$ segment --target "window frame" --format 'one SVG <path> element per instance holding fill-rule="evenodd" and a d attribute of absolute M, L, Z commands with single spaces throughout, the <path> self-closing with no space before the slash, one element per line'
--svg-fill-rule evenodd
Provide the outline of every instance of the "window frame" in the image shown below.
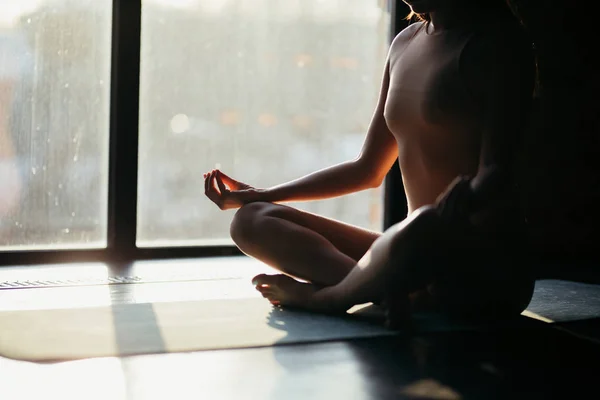
<path fill-rule="evenodd" d="M 125 265 L 138 260 L 177 258 L 188 258 L 244 255 L 234 245 L 211 245 L 205 246 L 140 248 L 136 245 L 139 132 L 141 22 L 142 0 L 113 0 L 112 21 L 110 117 L 107 247 L 100 249 L 21 250 L 0 251 L 0 267 L 6 266 L 76 262 L 102 262 Z M 383 224 L 384 230 L 407 216 L 407 205 L 399 169 L 394 165 L 385 180 L 383 205 L 384 209 Z M 390 42 L 408 23 L 405 18 L 409 10 L 404 2 L 396 0 L 389 0 L 391 16 Z"/>

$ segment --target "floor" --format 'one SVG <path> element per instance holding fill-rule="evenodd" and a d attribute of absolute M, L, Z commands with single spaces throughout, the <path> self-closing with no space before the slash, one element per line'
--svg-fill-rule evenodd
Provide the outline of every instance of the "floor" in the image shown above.
<path fill-rule="evenodd" d="M 528 328 L 498 330 L 494 333 L 450 332 L 413 336 L 408 335 L 262 348 L 139 356 L 122 358 L 102 358 L 47 364 L 31 363 L 0 358 L 0 398 L 4 400 L 41 398 L 62 399 L 260 399 L 512 399 L 588 398 L 596 391 L 596 380 L 599 375 L 600 345 L 576 337 L 546 323 L 534 319 Z M 214 260 L 189 260 L 139 263 L 120 273 L 136 284 L 101 285 L 114 271 L 101 265 L 50 266 L 0 269 L 0 282 L 29 281 L 28 286 L 40 286 L 34 289 L 0 289 L 0 310 L 63 307 L 86 307 L 97 305 L 134 302 L 210 299 L 255 295 L 246 278 L 263 271 L 265 267 L 245 258 L 230 258 Z M 198 274 L 203 264 L 212 266 L 214 272 Z"/>

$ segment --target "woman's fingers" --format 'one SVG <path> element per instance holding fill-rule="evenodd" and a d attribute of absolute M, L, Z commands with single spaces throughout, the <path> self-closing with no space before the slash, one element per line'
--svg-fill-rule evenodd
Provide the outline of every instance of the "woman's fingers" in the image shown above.
<path fill-rule="evenodd" d="M 228 191 L 228 190 L 222 180 L 219 173 L 217 172 L 215 179 L 219 190 L 221 194 L 221 195 L 225 195 Z"/>
<path fill-rule="evenodd" d="M 231 182 L 235 182 L 239 185 L 236 181 L 228 177 L 219 170 L 213 170 L 210 172 L 204 173 L 205 195 L 222 210 L 230 208 L 240 207 L 244 202 L 240 196 L 243 192 L 240 192 L 232 185 L 228 187 L 227 180 L 228 178 Z"/>
<path fill-rule="evenodd" d="M 210 178 L 210 174 L 209 173 L 205 173 L 204 176 L 204 181 L 205 195 L 208 195 L 209 189 Z"/>
<path fill-rule="evenodd" d="M 235 183 L 235 185 L 232 179 L 228 177 L 219 170 L 217 170 L 217 177 L 218 181 L 222 182 L 224 187 L 228 190 L 237 190 L 238 188 L 237 183 Z"/>
<path fill-rule="evenodd" d="M 214 192 L 214 170 L 210 172 L 208 176 L 208 186 L 207 188 L 208 192 Z"/>
<path fill-rule="evenodd" d="M 210 191 L 213 201 L 218 207 L 223 210 L 231 207 L 231 201 L 232 193 L 229 188 L 226 187 L 222 179 L 218 170 L 216 170 L 211 174 Z"/>
<path fill-rule="evenodd" d="M 219 174 L 225 181 L 232 182 L 237 182 L 232 178 L 230 177 L 226 174 L 220 170 L 217 170 Z"/>
<path fill-rule="evenodd" d="M 215 192 L 219 193 L 218 190 L 216 182 L 216 171 L 213 170 L 211 173 L 211 176 L 210 189 Z"/>
<path fill-rule="evenodd" d="M 226 185 L 233 189 L 238 189 L 240 182 L 239 182 L 232 178 L 227 175 L 221 171 L 219 170 L 218 172 L 220 177 Z"/>
<path fill-rule="evenodd" d="M 215 178 L 215 172 L 214 170 L 207 174 L 205 181 L 205 195 L 214 203 L 220 208 L 222 208 L 222 200 L 220 194 L 216 189 L 214 180 Z"/>
<path fill-rule="evenodd" d="M 206 196 L 214 203 L 219 206 L 219 196 L 212 186 L 213 184 L 211 180 L 211 179 L 210 175 L 207 179 L 208 181 L 208 186 L 206 192 Z"/>

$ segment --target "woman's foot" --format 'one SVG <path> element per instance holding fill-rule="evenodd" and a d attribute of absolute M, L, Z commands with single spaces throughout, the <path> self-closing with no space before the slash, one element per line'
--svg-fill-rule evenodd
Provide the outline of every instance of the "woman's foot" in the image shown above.
<path fill-rule="evenodd" d="M 273 275 L 260 274 L 253 278 L 252 282 L 257 290 L 261 293 L 263 297 L 270 301 L 272 305 L 297 307 L 307 309 L 317 310 L 318 308 L 313 303 L 313 295 L 318 289 L 314 284 L 300 282 L 286 275 L 281 274 Z"/>

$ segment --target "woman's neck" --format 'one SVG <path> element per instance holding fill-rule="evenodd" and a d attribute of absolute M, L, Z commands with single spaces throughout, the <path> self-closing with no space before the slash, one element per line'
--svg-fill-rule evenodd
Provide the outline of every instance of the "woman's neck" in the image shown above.
<path fill-rule="evenodd" d="M 433 31 L 443 31 L 456 28 L 464 25 L 476 18 L 476 15 L 470 11 L 459 7 L 452 7 L 454 8 L 440 9 L 429 13 L 431 26 Z"/>

